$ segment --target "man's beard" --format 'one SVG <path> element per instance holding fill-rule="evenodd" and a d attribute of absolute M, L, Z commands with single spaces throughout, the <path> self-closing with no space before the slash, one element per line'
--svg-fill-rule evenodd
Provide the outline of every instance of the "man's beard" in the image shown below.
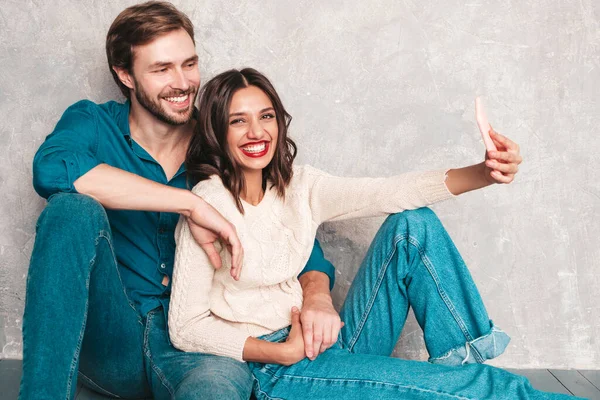
<path fill-rule="evenodd" d="M 170 125 L 183 125 L 188 123 L 193 117 L 193 109 L 195 102 L 197 93 L 197 89 L 195 86 L 191 86 L 188 90 L 169 93 L 167 96 L 161 95 L 161 97 L 174 97 L 188 94 L 190 97 L 190 107 L 184 110 L 176 111 L 180 118 L 169 113 L 161 104 L 160 99 L 152 100 L 135 79 L 133 79 L 135 90 L 135 96 L 140 105 L 159 120 Z"/>

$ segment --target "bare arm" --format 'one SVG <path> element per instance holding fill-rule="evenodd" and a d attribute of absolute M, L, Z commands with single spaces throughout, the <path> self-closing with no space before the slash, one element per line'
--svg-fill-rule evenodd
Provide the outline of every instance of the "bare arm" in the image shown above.
<path fill-rule="evenodd" d="M 522 160 L 519 146 L 508 138 L 498 133 L 491 129 L 489 133 L 491 138 L 497 149 L 496 151 L 486 151 L 485 162 L 458 169 L 452 169 L 447 172 L 447 178 L 445 182 L 448 189 L 452 194 L 457 195 L 470 191 L 482 188 L 496 183 L 505 184 L 511 183 L 519 169 L 518 167 Z"/>
<path fill-rule="evenodd" d="M 187 190 L 164 185 L 118 168 L 113 167 L 107 164 L 100 164 L 77 179 L 73 184 L 79 193 L 89 195 L 109 209 L 119 209 L 178 213 L 189 217 L 194 209 L 202 205 L 204 201 L 199 197 Z"/>
<path fill-rule="evenodd" d="M 226 220 L 211 206 L 200 197 L 188 190 L 176 188 L 161 184 L 126 171 L 104 164 L 100 164 L 88 171 L 74 182 L 75 189 L 80 193 L 91 196 L 108 209 L 121 209 L 162 212 L 174 212 L 185 216 L 190 227 L 193 237 L 206 253 L 214 267 L 219 268 L 221 264 L 221 259 L 214 246 L 214 242 L 219 238 L 229 245 L 232 256 L 233 267 L 230 274 L 237 279 L 241 270 L 243 252 L 234 226 Z"/>
<path fill-rule="evenodd" d="M 295 306 L 292 310 L 292 321 L 290 333 L 284 343 L 274 343 L 252 337 L 247 339 L 244 346 L 243 359 L 247 361 L 285 365 L 289 366 L 301 360 L 305 357 L 304 345 L 302 331 L 302 326 L 300 320 L 300 312 Z"/>

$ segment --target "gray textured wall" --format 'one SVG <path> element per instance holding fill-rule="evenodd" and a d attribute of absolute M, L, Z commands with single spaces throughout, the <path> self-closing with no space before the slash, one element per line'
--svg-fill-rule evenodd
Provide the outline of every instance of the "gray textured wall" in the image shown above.
<path fill-rule="evenodd" d="M 481 161 L 484 151 L 473 117 L 474 94 L 483 94 L 494 127 L 520 143 L 525 160 L 517 181 L 511 186 L 489 188 L 434 207 L 469 265 L 494 321 L 514 337 L 508 352 L 494 363 L 501 366 L 598 368 L 600 364 L 599 248 L 600 226 L 600 193 L 596 121 L 600 109 L 599 20 L 600 5 L 597 1 L 533 0 L 528 2 L 465 0 L 424 1 L 259 1 L 187 0 L 176 3 L 196 24 L 201 70 L 205 79 L 229 67 L 253 66 L 267 73 L 276 84 L 294 118 L 292 134 L 299 144 L 300 160 L 339 175 L 388 175 L 409 170 L 461 166 Z M 120 97 L 106 67 L 103 40 L 111 20 L 133 1 L 2 1 L 0 8 L 0 118 L 0 358 L 20 358 L 22 349 L 21 325 L 28 260 L 33 245 L 35 220 L 44 203 L 31 188 L 31 162 L 34 152 L 66 107 L 82 97 L 100 102 Z M 327 254 L 339 269 L 335 300 L 340 304 L 356 269 L 381 220 L 364 220 L 325 225 L 320 234 Z M 422 336 L 413 319 L 406 328 L 397 352 L 400 356 L 423 358 Z"/>

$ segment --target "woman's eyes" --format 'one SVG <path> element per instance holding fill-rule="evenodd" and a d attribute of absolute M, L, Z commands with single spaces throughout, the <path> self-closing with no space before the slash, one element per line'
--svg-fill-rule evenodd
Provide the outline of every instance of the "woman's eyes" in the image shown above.
<path fill-rule="evenodd" d="M 275 119 L 276 117 L 274 113 L 268 113 L 261 116 L 261 119 L 266 120 Z M 237 118 L 230 121 L 230 125 L 240 124 L 245 122 L 245 119 L 241 118 Z"/>

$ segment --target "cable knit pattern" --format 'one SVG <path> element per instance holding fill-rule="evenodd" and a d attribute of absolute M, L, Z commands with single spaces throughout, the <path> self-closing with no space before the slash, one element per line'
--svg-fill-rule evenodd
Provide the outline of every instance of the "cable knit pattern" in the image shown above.
<path fill-rule="evenodd" d="M 302 307 L 302 289 L 297 278 L 309 258 L 318 226 L 323 222 L 363 217 L 381 216 L 422 207 L 453 197 L 445 185 L 445 170 L 409 173 L 389 178 L 342 178 L 332 176 L 309 166 L 294 167 L 294 176 L 287 189 L 285 199 L 280 198 L 274 190 L 268 189 L 257 207 L 243 202 L 244 216 L 237 210 L 233 197 L 216 175 L 194 187 L 193 191 L 213 206 L 227 219 L 235 225 L 244 250 L 244 261 L 239 282 L 230 277 L 231 257 L 226 250 L 219 248 L 224 267 L 215 271 L 204 252 L 194 240 L 185 218 L 181 218 L 176 230 L 176 251 L 169 316 L 169 331 L 172 344 L 181 350 L 202 352 L 231 357 L 241 361 L 245 339 L 273 332 L 291 324 L 290 310 L 293 306 Z"/>

